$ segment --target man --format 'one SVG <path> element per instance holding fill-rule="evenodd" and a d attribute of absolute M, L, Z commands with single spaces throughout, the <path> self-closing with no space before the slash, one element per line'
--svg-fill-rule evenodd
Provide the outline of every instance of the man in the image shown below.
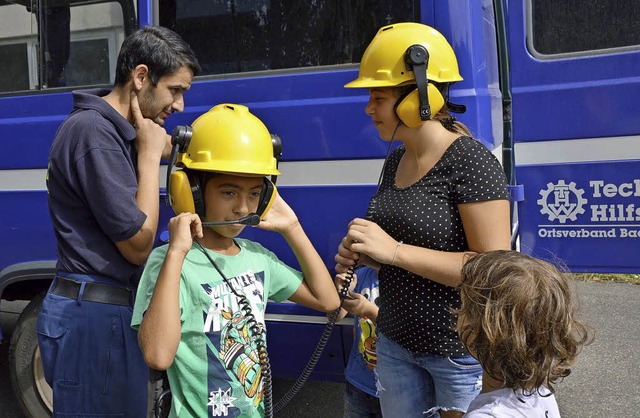
<path fill-rule="evenodd" d="M 146 27 L 130 35 L 123 43 L 118 57 L 114 89 L 73 92 L 74 110 L 59 128 L 50 151 L 47 178 L 50 213 L 57 241 L 58 257 L 56 276 L 43 303 L 37 325 L 39 342 L 46 379 L 53 389 L 54 416 L 116 415 L 139 418 L 146 416 L 148 371 L 137 343 L 137 336 L 130 326 L 134 293 L 144 264 L 152 248 L 157 228 L 159 207 L 159 166 L 161 158 L 170 152 L 170 137 L 162 126 L 169 115 L 184 108 L 183 93 L 189 89 L 193 78 L 201 70 L 192 50 L 176 33 L 161 27 Z"/>

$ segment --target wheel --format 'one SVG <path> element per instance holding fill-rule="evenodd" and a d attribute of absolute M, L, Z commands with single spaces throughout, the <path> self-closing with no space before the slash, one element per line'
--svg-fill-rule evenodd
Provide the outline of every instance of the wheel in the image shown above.
<path fill-rule="evenodd" d="M 43 292 L 34 298 L 25 308 L 19 318 L 11 338 L 9 350 L 9 366 L 12 385 L 17 399 L 27 417 L 36 418 L 47 418 L 52 416 L 53 397 L 52 390 L 45 380 L 40 354 L 37 342 L 36 321 L 41 308 L 41 303 L 47 292 Z"/>
<path fill-rule="evenodd" d="M 171 395 L 167 376 L 165 371 L 150 370 L 149 401 L 149 410 L 147 418 L 168 418 L 171 407 Z"/>

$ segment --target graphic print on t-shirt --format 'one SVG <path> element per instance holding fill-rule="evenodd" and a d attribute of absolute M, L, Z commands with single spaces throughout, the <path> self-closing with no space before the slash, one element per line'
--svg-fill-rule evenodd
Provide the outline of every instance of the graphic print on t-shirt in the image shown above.
<path fill-rule="evenodd" d="M 368 369 L 374 370 L 377 362 L 376 347 L 377 336 L 375 324 L 368 318 L 360 318 L 358 322 L 361 332 L 358 350 L 363 357 L 363 359 Z"/>
<path fill-rule="evenodd" d="M 369 370 L 374 370 L 377 362 L 376 347 L 377 335 L 376 330 L 376 326 L 373 321 L 366 317 L 358 317 L 358 324 L 360 335 L 358 346 L 358 351 L 361 355 L 364 363 Z M 369 301 L 379 305 L 379 287 L 377 281 L 377 275 L 375 282 L 370 275 L 362 278 L 362 288 L 357 290 Z"/>
<path fill-rule="evenodd" d="M 206 403 L 211 417 L 240 415 L 239 403 L 251 402 L 254 408 L 258 407 L 263 395 L 262 377 L 256 340 L 258 336 L 264 336 L 264 272 L 255 273 L 250 270 L 228 280 L 238 294 L 244 294 L 250 304 L 252 313 L 258 325 L 260 335 L 251 330 L 250 319 L 240 307 L 237 297 L 226 283 L 213 285 L 203 284 L 202 288 L 210 300 L 209 308 L 202 312 L 204 320 L 203 333 L 208 337 L 207 352 L 209 368 L 208 373 L 208 384 L 209 398 Z"/>

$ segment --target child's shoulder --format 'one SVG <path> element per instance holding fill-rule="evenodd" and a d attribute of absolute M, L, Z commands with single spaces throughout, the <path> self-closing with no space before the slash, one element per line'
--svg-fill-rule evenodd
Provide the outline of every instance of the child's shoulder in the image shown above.
<path fill-rule="evenodd" d="M 235 242 L 242 250 L 247 251 L 252 253 L 256 253 L 268 255 L 272 255 L 271 251 L 258 242 L 251 240 L 243 238 L 234 238 Z"/>
<path fill-rule="evenodd" d="M 160 258 L 164 259 L 168 251 L 169 245 L 170 244 L 166 243 L 165 244 L 155 247 L 151 252 L 149 256 L 149 260 L 151 260 L 155 258 Z"/>
<path fill-rule="evenodd" d="M 359 283 L 365 284 L 375 284 L 379 282 L 377 271 L 372 268 L 366 266 L 356 270 L 357 279 Z"/>

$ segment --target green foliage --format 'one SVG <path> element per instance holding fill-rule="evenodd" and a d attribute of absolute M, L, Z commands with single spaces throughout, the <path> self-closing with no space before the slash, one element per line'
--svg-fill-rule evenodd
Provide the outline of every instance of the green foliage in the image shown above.
<path fill-rule="evenodd" d="M 575 280 L 583 281 L 598 282 L 622 282 L 636 285 L 640 285 L 640 274 L 610 274 L 588 273 L 576 273 L 572 275 Z"/>

